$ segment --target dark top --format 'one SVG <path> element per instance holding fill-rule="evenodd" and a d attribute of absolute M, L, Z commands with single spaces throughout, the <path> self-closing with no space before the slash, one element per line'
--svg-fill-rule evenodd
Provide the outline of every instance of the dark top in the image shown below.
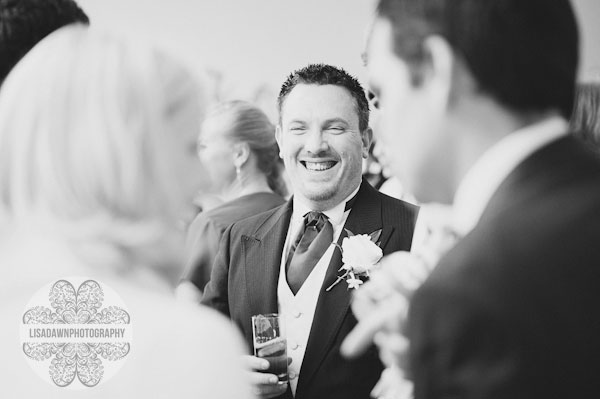
<path fill-rule="evenodd" d="M 210 279 L 212 266 L 218 250 L 220 240 L 226 228 L 233 223 L 269 210 L 283 204 L 285 200 L 277 194 L 265 192 L 261 192 L 243 196 L 223 204 L 208 211 L 200 213 L 194 220 L 188 230 L 186 245 L 186 267 L 183 279 L 191 282 L 203 291 L 206 284 Z"/>
<path fill-rule="evenodd" d="M 445 256 L 413 298 L 409 315 L 410 360 L 417 399 L 457 398 L 506 399 L 600 398 L 599 362 L 600 356 L 600 244 L 600 163 L 570 136 L 545 146 L 522 162 L 503 183 L 492 198 L 475 229 Z"/>

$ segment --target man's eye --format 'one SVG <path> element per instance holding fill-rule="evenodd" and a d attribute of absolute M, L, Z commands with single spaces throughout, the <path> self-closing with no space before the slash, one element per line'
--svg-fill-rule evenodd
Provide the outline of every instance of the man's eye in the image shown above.
<path fill-rule="evenodd" d="M 343 127 L 339 126 L 332 126 L 327 128 L 327 130 L 333 131 L 336 132 L 343 132 L 345 129 Z"/>
<path fill-rule="evenodd" d="M 297 126 L 293 126 L 289 128 L 290 131 L 295 132 L 300 132 L 306 129 L 303 128 L 305 127 Z"/>

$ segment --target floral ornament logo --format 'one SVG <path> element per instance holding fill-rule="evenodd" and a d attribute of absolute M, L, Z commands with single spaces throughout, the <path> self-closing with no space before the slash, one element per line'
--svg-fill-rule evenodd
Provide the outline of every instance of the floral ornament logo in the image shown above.
<path fill-rule="evenodd" d="M 108 368 L 114 373 L 116 368 L 120 367 L 123 360 L 130 352 L 131 326 L 131 317 L 123 306 L 113 306 L 103 307 L 103 303 L 108 299 L 113 303 L 121 304 L 120 298 L 111 290 L 97 281 L 89 279 L 77 279 L 82 281 L 76 290 L 77 284 L 71 284 L 76 279 L 62 279 L 52 283 L 50 289 L 43 290 L 51 307 L 37 305 L 28 308 L 23 315 L 21 330 L 23 352 L 29 360 L 39 363 L 46 369 L 45 376 L 49 375 L 53 383 L 60 387 L 78 388 L 95 387 L 102 381 Z M 35 295 L 35 303 L 39 304 L 39 296 Z M 37 364 L 34 368 L 40 369 Z M 109 298 L 104 298 L 109 293 Z"/>
<path fill-rule="evenodd" d="M 337 278 L 325 291 L 329 291 L 341 281 L 345 279 L 349 289 L 356 289 L 365 282 L 361 278 L 365 279 L 369 277 L 371 271 L 376 268 L 383 254 L 378 241 L 381 235 L 382 230 L 380 229 L 368 234 L 353 234 L 349 229 L 344 229 L 348 236 L 343 239 L 342 245 L 335 244 L 340 250 L 342 254 L 342 265 L 338 272 L 343 272 Z"/>

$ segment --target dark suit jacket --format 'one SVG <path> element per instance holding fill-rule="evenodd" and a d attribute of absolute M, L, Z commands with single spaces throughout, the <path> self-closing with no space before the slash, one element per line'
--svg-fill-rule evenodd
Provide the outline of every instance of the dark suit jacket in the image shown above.
<path fill-rule="evenodd" d="M 292 213 L 292 201 L 280 207 L 234 224 L 225 233 L 213 269 L 211 280 L 206 287 L 203 303 L 230 317 L 242 331 L 249 348 L 252 348 L 251 315 L 278 312 L 277 285 L 283 249 Z M 339 353 L 339 347 L 344 338 L 357 322 L 349 307 L 351 294 L 343 281 L 328 292 L 324 290 L 335 281 L 341 263 L 341 253 L 336 249 L 328 268 L 318 301 L 296 391 L 296 398 L 302 399 L 327 398 L 368 398 L 370 392 L 380 375 L 382 367 L 376 351 L 372 349 L 363 357 L 353 361 L 344 360 Z M 356 234 L 369 233 L 382 228 L 381 244 L 384 254 L 410 248 L 418 207 L 379 193 L 363 180 L 352 209 L 344 227 Z M 339 243 L 346 236 L 344 231 L 339 238 Z"/>
<path fill-rule="evenodd" d="M 539 150 L 519 165 L 502 184 L 489 203 L 478 225 L 443 259 L 427 281 L 415 294 L 409 314 L 408 333 L 411 344 L 410 360 L 415 386 L 415 399 L 453 398 L 502 399 L 600 398 L 600 236 L 600 163 L 570 136 L 556 141 Z"/>

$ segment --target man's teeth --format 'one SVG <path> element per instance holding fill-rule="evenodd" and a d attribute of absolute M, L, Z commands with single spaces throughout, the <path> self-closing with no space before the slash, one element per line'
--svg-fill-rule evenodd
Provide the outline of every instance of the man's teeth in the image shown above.
<path fill-rule="evenodd" d="M 335 164 L 336 163 L 332 161 L 324 162 L 307 162 L 309 161 L 305 162 L 305 165 L 308 170 L 317 171 L 321 171 L 326 170 L 332 168 Z"/>

